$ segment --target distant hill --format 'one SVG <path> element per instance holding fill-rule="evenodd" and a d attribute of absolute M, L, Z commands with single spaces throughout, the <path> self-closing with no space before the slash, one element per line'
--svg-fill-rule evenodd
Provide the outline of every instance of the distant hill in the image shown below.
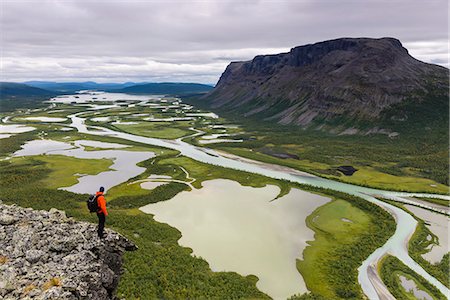
<path fill-rule="evenodd" d="M 111 92 L 115 92 L 137 94 L 157 94 L 178 95 L 182 95 L 203 93 L 210 92 L 213 88 L 213 86 L 203 84 L 193 83 L 174 83 L 169 82 L 165 83 L 153 83 L 139 84 L 117 90 L 110 90 Z"/>
<path fill-rule="evenodd" d="M 396 38 L 342 38 L 293 48 L 290 52 L 273 55 L 260 55 L 249 61 L 230 63 L 222 75 L 214 90 L 203 97 L 203 101 L 209 108 L 226 114 L 279 123 L 319 129 L 330 128 L 340 128 L 341 132 L 355 125 L 367 124 L 367 126 L 384 125 L 405 127 L 405 123 L 418 124 L 412 120 L 423 120 L 425 116 L 431 121 L 438 119 L 448 121 L 448 102 L 449 70 L 443 67 L 422 62 L 413 58 Z M 346 133 L 354 133 L 359 130 L 351 130 Z"/>
<path fill-rule="evenodd" d="M 132 82 L 120 83 L 98 83 L 90 81 L 86 82 L 61 82 L 39 81 L 29 81 L 24 83 L 34 87 L 61 93 L 73 93 L 82 90 L 95 90 L 121 93 L 142 94 L 161 94 L 180 95 L 204 93 L 208 92 L 214 87 L 208 85 L 193 83 L 136 83 Z"/>
<path fill-rule="evenodd" d="M 30 96 L 34 97 L 39 96 L 54 96 L 55 94 L 54 92 L 47 90 L 30 86 L 26 84 L 19 83 L 5 82 L 0 82 L 0 99 L 15 97 Z"/>
<path fill-rule="evenodd" d="M 136 83 L 131 82 L 121 83 L 98 83 L 90 81 L 86 82 L 61 82 L 39 81 L 29 81 L 24 83 L 26 84 L 35 87 L 53 91 L 65 93 L 71 93 L 82 90 L 100 90 L 104 91 L 114 89 L 121 89 L 126 87 L 135 85 Z"/>
<path fill-rule="evenodd" d="M 33 108 L 41 106 L 43 101 L 47 100 L 52 97 L 57 95 L 57 92 L 50 91 L 43 89 L 30 86 L 22 83 L 0 82 L 0 111 L 12 111 L 18 108 Z"/>

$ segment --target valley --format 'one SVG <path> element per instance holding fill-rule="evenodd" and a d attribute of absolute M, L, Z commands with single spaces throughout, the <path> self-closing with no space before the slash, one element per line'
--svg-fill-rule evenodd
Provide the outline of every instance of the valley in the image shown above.
<path fill-rule="evenodd" d="M 382 295 L 409 294 L 400 287 L 405 277 L 413 281 L 434 300 L 448 297 L 448 275 L 441 271 L 450 254 L 437 250 L 448 246 L 448 241 L 433 227 L 424 227 L 428 217 L 422 211 L 435 214 L 448 221 L 448 202 L 448 184 L 438 176 L 424 176 L 420 168 L 401 161 L 380 160 L 372 156 L 390 152 L 394 147 L 387 136 L 376 137 L 380 150 L 371 150 L 363 139 L 354 136 L 344 137 L 345 142 L 319 134 L 316 143 L 309 134 L 285 135 L 279 128 L 263 129 L 248 121 L 222 117 L 181 98 L 155 95 L 135 95 L 86 91 L 53 98 L 42 108 L 1 112 L 0 138 L 0 198 L 5 202 L 42 209 L 56 207 L 79 219 L 95 221 L 85 208 L 86 194 L 93 193 L 100 185 L 105 186 L 110 214 L 107 225 L 122 233 L 138 245 L 139 251 L 125 253 L 125 272 L 120 283 L 118 295 L 127 298 L 182 298 L 217 297 L 293 299 L 306 297 L 341 298 L 378 298 Z M 344 175 L 337 167 L 350 165 L 358 169 L 350 176 Z M 388 280 L 382 270 L 388 268 L 397 270 L 396 277 Z M 427 245 L 412 253 L 410 242 Z M 411 205 L 412 200 L 422 201 L 419 208 Z M 405 166 L 392 169 L 392 163 Z M 399 262 L 394 261 L 388 255 L 396 256 Z M 437 161 L 431 159 L 427 168 Z M 352 140 L 354 153 L 349 147 Z M 392 287 L 391 280 L 399 283 Z"/>

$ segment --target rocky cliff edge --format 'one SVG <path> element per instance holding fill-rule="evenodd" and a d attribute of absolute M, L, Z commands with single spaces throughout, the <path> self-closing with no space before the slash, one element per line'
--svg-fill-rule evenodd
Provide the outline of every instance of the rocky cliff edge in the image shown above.
<path fill-rule="evenodd" d="M 115 294 L 122 271 L 122 256 L 125 251 L 132 251 L 138 249 L 135 245 L 121 235 L 111 230 L 106 230 L 107 237 L 101 241 L 97 236 L 95 223 L 79 222 L 67 217 L 64 212 L 54 209 L 47 211 L 38 211 L 13 205 L 5 205 L 0 202 L 0 299 L 115 299 Z"/>

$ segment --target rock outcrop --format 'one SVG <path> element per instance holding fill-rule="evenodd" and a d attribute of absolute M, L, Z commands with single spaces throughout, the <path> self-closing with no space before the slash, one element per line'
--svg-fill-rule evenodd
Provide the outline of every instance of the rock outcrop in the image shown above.
<path fill-rule="evenodd" d="M 119 234 L 107 229 L 107 237 L 101 241 L 97 236 L 95 223 L 79 222 L 67 217 L 64 212 L 54 209 L 47 211 L 38 211 L 28 208 L 23 208 L 13 205 L 5 205 L 0 203 L 0 299 L 115 299 L 115 293 L 122 270 L 122 254 L 126 251 L 131 251 L 137 249 L 135 245 Z"/>
<path fill-rule="evenodd" d="M 375 120 L 383 110 L 405 100 L 421 101 L 422 96 L 432 91 L 441 90 L 448 95 L 448 69 L 440 66 L 425 63 L 413 58 L 396 38 L 342 38 L 293 48 L 289 53 L 256 56 L 252 61 L 233 62 L 226 68 L 215 88 L 203 98 L 213 110 L 254 117 L 283 124 L 307 126 L 334 120 Z"/>

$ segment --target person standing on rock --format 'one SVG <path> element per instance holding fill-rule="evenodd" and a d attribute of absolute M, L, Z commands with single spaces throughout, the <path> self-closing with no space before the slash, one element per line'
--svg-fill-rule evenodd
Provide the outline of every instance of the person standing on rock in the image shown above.
<path fill-rule="evenodd" d="M 108 214 L 106 207 L 106 201 L 104 195 L 104 187 L 100 187 L 98 192 L 96 193 L 97 199 L 98 209 L 97 214 L 99 222 L 98 227 L 98 234 L 99 238 L 103 238 L 105 237 L 104 233 L 104 229 L 106 218 Z"/>

